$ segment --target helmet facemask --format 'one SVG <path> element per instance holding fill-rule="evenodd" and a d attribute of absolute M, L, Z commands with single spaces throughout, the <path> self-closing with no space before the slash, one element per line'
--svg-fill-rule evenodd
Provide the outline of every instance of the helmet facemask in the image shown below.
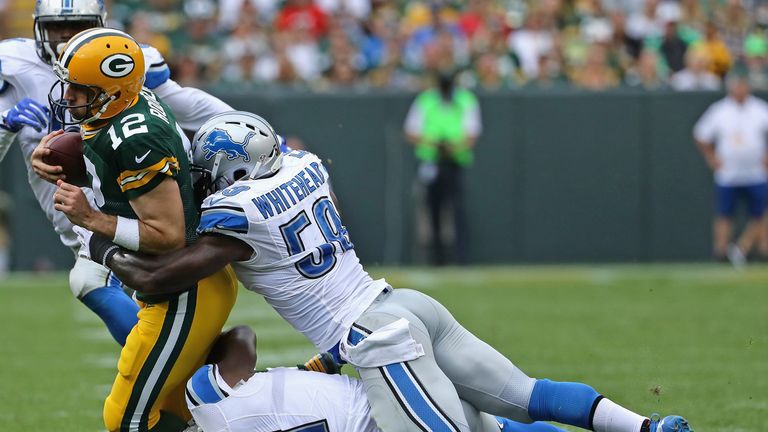
<path fill-rule="evenodd" d="M 104 27 L 107 15 L 103 0 L 36 0 L 33 16 L 37 55 L 46 63 L 50 65 L 59 57 L 64 46 L 71 37 L 84 30 L 96 27 Z"/>
<path fill-rule="evenodd" d="M 109 105 L 118 95 L 110 95 L 102 89 L 98 87 L 74 83 L 68 80 L 68 71 L 57 62 L 54 62 L 54 70 L 59 80 L 53 84 L 49 92 L 48 99 L 52 114 L 55 120 L 59 122 L 64 127 L 91 123 L 99 119 L 104 112 L 108 109 Z M 74 87 L 79 92 L 83 92 L 87 94 L 87 99 L 86 103 L 79 105 L 70 105 L 68 101 L 63 98 L 68 86 Z M 84 114 L 80 117 L 75 114 L 75 110 L 85 109 Z M 65 115 L 68 110 L 70 115 Z"/>
<path fill-rule="evenodd" d="M 104 23 L 102 17 L 98 15 L 61 15 L 57 16 L 36 16 L 34 20 L 34 30 L 37 55 L 47 64 L 52 65 L 62 52 L 63 48 L 71 37 L 83 30 L 96 27 L 103 27 Z"/>
<path fill-rule="evenodd" d="M 220 172 L 221 160 L 226 156 L 222 153 L 219 153 L 214 156 L 213 166 L 209 169 L 204 166 L 192 163 L 190 169 L 193 185 L 193 191 L 195 196 L 195 200 L 199 207 L 205 198 L 214 193 L 230 186 L 236 181 L 246 177 L 248 174 L 246 167 L 242 166 L 230 170 L 231 172 L 224 173 Z"/>

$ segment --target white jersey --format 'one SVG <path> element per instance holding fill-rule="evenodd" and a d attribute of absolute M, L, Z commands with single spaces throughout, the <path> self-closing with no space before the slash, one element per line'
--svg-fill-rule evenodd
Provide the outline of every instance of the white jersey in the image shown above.
<path fill-rule="evenodd" d="M 26 98 L 30 98 L 44 105 L 48 105 L 48 95 L 51 87 L 58 81 L 51 67 L 36 55 L 35 40 L 18 38 L 0 41 L 0 112 L 7 110 Z M 170 71 L 162 56 L 155 48 L 144 45 L 142 49 L 145 57 L 146 72 L 144 85 L 149 88 L 172 109 L 179 123 L 183 128 L 195 130 L 210 117 L 221 112 L 233 110 L 228 105 L 216 98 L 196 89 L 181 87 L 170 79 Z M 52 197 L 56 190 L 55 186 L 39 178 L 33 171 L 30 165 L 31 154 L 47 131 L 37 132 L 28 126 L 16 134 L 28 171 L 28 180 L 38 201 L 60 237 L 63 244 L 74 250 L 79 247 L 77 237 L 72 230 L 72 225 L 63 213 L 54 210 Z M 5 156 L 7 149 L 0 148 L 0 161 Z M 0 129 L 0 135 L 13 133 Z M 53 124 L 51 129 L 57 129 L 61 126 Z M 90 198 L 90 191 L 86 190 Z"/>
<path fill-rule="evenodd" d="M 300 151 L 293 151 L 284 155 L 282 166 L 274 176 L 256 180 L 243 180 L 207 198 L 203 204 L 199 232 L 223 234 L 237 238 L 253 247 L 254 253 L 250 260 L 232 264 L 238 278 L 246 288 L 259 294 L 290 324 L 314 343 L 319 350 L 328 351 L 336 345 L 353 323 L 388 285 L 382 280 L 374 281 L 362 267 L 331 197 L 326 169 L 315 155 Z"/>
<path fill-rule="evenodd" d="M 205 365 L 187 383 L 187 404 L 196 423 L 205 432 L 374 432 L 379 430 L 370 413 L 370 407 L 361 381 L 342 375 L 331 375 L 285 368 L 279 368 L 257 373 L 232 389 L 220 378 L 215 366 Z"/>
<path fill-rule="evenodd" d="M 718 158 L 722 164 L 715 172 L 716 184 L 723 186 L 747 186 L 767 182 L 768 174 L 765 164 L 768 153 L 766 149 L 768 133 L 768 103 L 754 96 L 750 96 L 741 104 L 731 97 L 727 97 L 711 105 L 694 126 L 694 135 L 697 140 L 714 146 Z"/>

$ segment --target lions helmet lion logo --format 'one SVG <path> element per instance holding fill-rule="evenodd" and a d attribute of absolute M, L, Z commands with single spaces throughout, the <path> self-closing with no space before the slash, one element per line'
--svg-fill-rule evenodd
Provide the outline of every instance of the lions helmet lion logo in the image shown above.
<path fill-rule="evenodd" d="M 252 138 L 257 133 L 253 132 L 249 132 L 244 139 L 242 143 L 235 142 L 226 130 L 219 129 L 215 129 L 208 135 L 201 149 L 205 152 L 204 159 L 209 160 L 216 154 L 220 152 L 224 153 L 230 161 L 240 157 L 246 162 L 250 162 L 250 156 L 245 148 Z"/>

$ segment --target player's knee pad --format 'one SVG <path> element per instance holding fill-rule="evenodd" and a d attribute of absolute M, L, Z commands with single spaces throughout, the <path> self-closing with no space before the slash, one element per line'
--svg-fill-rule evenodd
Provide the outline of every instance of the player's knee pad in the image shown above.
<path fill-rule="evenodd" d="M 110 281 L 110 271 L 105 267 L 97 263 L 84 258 L 78 257 L 74 266 L 71 270 L 69 276 L 70 288 L 73 294 L 76 298 L 81 299 L 86 295 L 95 289 L 109 285 Z"/>

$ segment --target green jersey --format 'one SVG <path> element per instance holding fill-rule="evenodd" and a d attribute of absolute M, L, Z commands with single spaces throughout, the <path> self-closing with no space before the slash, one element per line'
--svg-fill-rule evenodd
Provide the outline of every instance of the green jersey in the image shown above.
<path fill-rule="evenodd" d="M 139 219 L 129 202 L 152 190 L 168 177 L 175 179 L 178 184 L 184 208 L 184 220 L 187 243 L 194 241 L 198 218 L 191 182 L 188 151 L 185 147 L 186 138 L 176 122 L 171 110 L 150 91 L 144 88 L 134 104 L 118 115 L 110 119 L 108 124 L 98 129 L 84 127 L 84 156 L 96 203 L 103 213 L 134 219 Z"/>

